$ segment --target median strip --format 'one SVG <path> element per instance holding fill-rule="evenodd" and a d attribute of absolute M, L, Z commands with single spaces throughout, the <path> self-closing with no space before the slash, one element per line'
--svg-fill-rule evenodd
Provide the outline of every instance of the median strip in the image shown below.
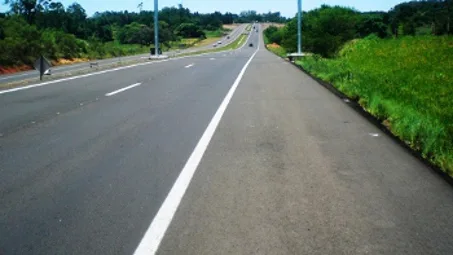
<path fill-rule="evenodd" d="M 131 85 L 121 89 L 111 92 L 106 94 L 105 96 L 109 97 L 125 91 L 130 89 L 141 85 L 141 83 L 137 83 L 132 85 Z"/>

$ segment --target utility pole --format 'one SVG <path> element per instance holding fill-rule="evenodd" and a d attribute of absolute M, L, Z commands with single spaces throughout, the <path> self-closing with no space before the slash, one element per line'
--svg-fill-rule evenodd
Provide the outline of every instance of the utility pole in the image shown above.
<path fill-rule="evenodd" d="M 158 57 L 159 55 L 159 32 L 158 15 L 158 0 L 154 0 L 154 21 L 155 41 L 155 56 Z"/>
<path fill-rule="evenodd" d="M 302 54 L 302 19 L 302 0 L 298 0 L 298 54 Z"/>

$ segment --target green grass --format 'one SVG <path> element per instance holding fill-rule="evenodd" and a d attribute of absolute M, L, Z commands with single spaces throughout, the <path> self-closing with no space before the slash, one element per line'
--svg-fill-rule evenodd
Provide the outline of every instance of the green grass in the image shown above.
<path fill-rule="evenodd" d="M 194 52 L 178 55 L 181 56 L 196 55 L 200 54 L 209 53 L 213 53 L 217 52 L 230 50 L 234 50 L 239 48 L 246 43 L 248 35 L 242 34 L 236 40 L 230 44 L 226 46 L 218 48 L 216 48 L 208 50 Z"/>
<path fill-rule="evenodd" d="M 382 120 L 391 131 L 433 163 L 440 167 L 453 177 L 453 37 L 448 37 L 420 36 L 422 37 L 408 37 L 397 39 L 379 39 L 374 37 L 350 42 L 342 49 L 337 58 L 333 59 L 324 59 L 317 56 L 303 58 L 297 63 L 309 72 L 322 79 L 330 82 L 346 95 L 358 101 L 369 112 Z"/>
<path fill-rule="evenodd" d="M 252 25 L 250 24 L 248 24 L 246 28 L 247 29 L 245 30 L 250 32 L 252 28 Z"/>
<path fill-rule="evenodd" d="M 286 57 L 287 53 L 286 49 L 282 47 L 278 46 L 278 47 L 272 45 L 268 45 L 270 44 L 270 41 L 264 32 L 263 36 L 266 47 L 268 50 L 281 57 Z"/>
<path fill-rule="evenodd" d="M 225 33 L 224 30 L 220 29 L 214 31 L 206 30 L 204 31 L 206 35 L 206 38 L 215 38 L 222 37 L 224 34 Z"/>
<path fill-rule="evenodd" d="M 124 56 L 146 53 L 150 52 L 149 51 L 149 47 L 133 44 L 121 44 L 117 42 L 109 42 L 105 43 L 93 43 L 88 47 L 88 51 L 85 56 L 91 59 L 99 59 Z"/>

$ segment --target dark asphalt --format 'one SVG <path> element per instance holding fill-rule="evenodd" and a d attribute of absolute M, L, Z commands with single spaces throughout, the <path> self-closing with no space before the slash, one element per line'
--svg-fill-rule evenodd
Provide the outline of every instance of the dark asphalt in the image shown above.
<path fill-rule="evenodd" d="M 159 254 L 331 254 L 335 255 L 344 254 L 453 254 L 453 193 L 450 185 L 337 97 L 296 68 L 263 49 L 253 59 L 225 113 L 193 179 L 160 246 Z"/>
<path fill-rule="evenodd" d="M 15 92 L 0 95 L 0 163 L 0 236 L 0 254 L 129 254 L 133 252 L 203 132 L 240 71 L 256 48 L 245 47 L 230 53 L 220 53 L 169 61 Z M 138 82 L 143 85 L 109 97 L 103 95 Z M 250 40 L 257 41 L 257 36 L 253 35 Z"/>
<path fill-rule="evenodd" d="M 299 70 L 265 50 L 262 40 L 260 49 L 250 64 L 230 103 L 160 246 L 158 254 L 453 254 L 453 194 L 451 186 L 417 160 L 346 104 Z M 151 64 L 0 95 L 0 254 L 133 254 L 180 172 L 242 68 L 256 50 L 247 46 L 231 53 L 218 53 Z M 109 97 L 104 95 L 135 83 L 142 85 Z M 249 41 L 258 44 L 258 33 L 253 33 Z"/>
<path fill-rule="evenodd" d="M 67 65 L 52 67 L 52 74 L 71 74 L 75 72 L 81 71 L 85 71 L 91 69 L 90 63 L 94 62 L 98 62 L 98 67 L 109 66 L 116 63 L 123 62 L 136 61 L 149 58 L 150 54 L 141 54 L 137 55 L 106 59 L 88 62 Z M 32 71 L 26 71 L 8 75 L 0 75 L 0 84 L 32 79 L 35 80 L 39 80 L 39 73 L 34 70 Z M 247 25 L 243 24 L 234 29 L 230 34 L 230 39 L 227 39 L 227 37 L 223 38 L 222 43 L 223 41 L 222 47 L 231 43 L 236 39 L 244 32 Z M 214 47 L 211 45 L 196 47 L 178 51 L 165 52 L 162 54 L 169 56 L 175 56 L 181 54 L 211 49 Z"/>

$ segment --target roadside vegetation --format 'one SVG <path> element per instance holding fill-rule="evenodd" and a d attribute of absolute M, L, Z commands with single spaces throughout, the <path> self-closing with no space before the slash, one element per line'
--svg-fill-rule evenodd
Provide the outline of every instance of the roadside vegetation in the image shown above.
<path fill-rule="evenodd" d="M 145 11 L 139 4 L 137 12 L 98 12 L 89 17 L 83 7 L 76 2 L 66 7 L 60 2 L 36 0 L 3 0 L 11 7 L 7 13 L 0 13 L 0 69 L 0 73 L 9 72 L 31 68 L 35 60 L 42 55 L 56 63 L 69 63 L 74 61 L 122 56 L 149 52 L 153 46 L 154 36 L 154 15 L 152 11 Z M 224 24 L 241 23 L 248 23 L 254 20 L 270 20 L 274 22 L 283 22 L 287 20 L 277 13 L 258 14 L 252 11 L 248 11 L 237 14 L 216 12 L 207 14 L 194 13 L 180 5 L 176 7 L 166 7 L 159 11 L 159 39 L 163 50 L 176 49 L 182 49 L 200 44 L 207 38 L 220 38 L 230 30 L 222 28 Z"/>
<path fill-rule="evenodd" d="M 389 130 L 428 160 L 442 169 L 453 177 L 453 91 L 453 40 L 450 22 L 453 18 L 453 1 L 417 1 L 399 4 L 387 13 L 361 13 L 348 8 L 323 6 L 304 15 L 303 52 L 315 54 L 297 60 L 296 63 L 312 74 L 332 84 L 339 90 L 360 104 L 363 108 L 382 121 Z M 269 50 L 283 57 L 297 48 L 297 22 L 294 18 L 282 28 L 270 27 L 265 31 L 265 40 Z"/>

